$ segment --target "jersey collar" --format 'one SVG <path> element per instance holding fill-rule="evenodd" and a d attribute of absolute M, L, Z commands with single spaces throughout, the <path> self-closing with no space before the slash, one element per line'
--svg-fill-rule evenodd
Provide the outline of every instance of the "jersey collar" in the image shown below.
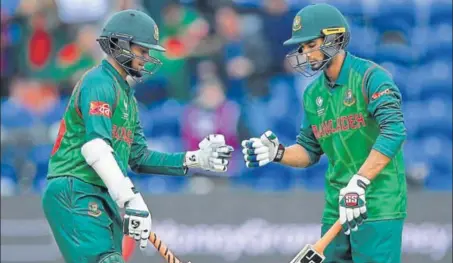
<path fill-rule="evenodd" d="M 342 86 L 347 84 L 349 76 L 349 72 L 351 64 L 351 59 L 352 61 L 351 55 L 349 52 L 345 52 L 345 56 L 339 75 L 335 83 L 335 86 L 338 85 Z M 323 75 L 327 84 L 329 81 L 325 74 L 325 72 Z"/>
<path fill-rule="evenodd" d="M 130 87 L 126 80 L 122 77 L 118 71 L 105 59 L 102 60 L 102 65 L 107 71 L 113 75 L 113 76 L 123 89 L 124 89 L 128 92 L 130 92 Z"/>

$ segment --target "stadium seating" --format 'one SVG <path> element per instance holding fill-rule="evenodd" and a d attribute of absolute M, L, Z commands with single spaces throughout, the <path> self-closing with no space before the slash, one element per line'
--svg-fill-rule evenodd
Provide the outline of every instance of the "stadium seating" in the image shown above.
<path fill-rule="evenodd" d="M 38 193 L 41 192 L 46 183 L 46 178 L 48 170 L 48 165 L 49 157 L 51 153 L 53 145 L 44 144 L 42 145 L 36 145 L 30 152 L 29 156 L 29 160 L 33 164 L 35 168 L 35 172 L 33 176 L 33 190 Z"/>
<path fill-rule="evenodd" d="M 18 189 L 17 190 L 17 186 L 18 180 L 16 170 L 14 166 L 8 163 L 5 163 L 2 159 L 1 168 L 1 195 L 4 196 L 8 196 L 16 194 Z"/>
<path fill-rule="evenodd" d="M 179 176 L 172 176 L 150 175 L 140 175 L 133 172 L 129 171 L 128 175 L 129 175 L 135 186 L 141 191 L 154 194 L 171 193 L 177 193 L 185 190 L 188 186 L 189 179 L 187 177 Z"/>
<path fill-rule="evenodd" d="M 36 124 L 37 120 L 31 111 L 30 111 L 22 105 L 11 99 L 2 102 L 1 107 L 1 118 L 2 126 L 6 129 L 16 129 L 29 128 Z"/>

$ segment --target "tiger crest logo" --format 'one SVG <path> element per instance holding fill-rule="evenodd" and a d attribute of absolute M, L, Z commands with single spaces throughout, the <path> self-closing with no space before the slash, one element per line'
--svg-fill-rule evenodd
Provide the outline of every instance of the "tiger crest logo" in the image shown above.
<path fill-rule="evenodd" d="M 292 31 L 297 31 L 301 29 L 302 27 L 301 18 L 300 16 L 296 16 L 294 19 L 292 29 L 294 30 Z"/>
<path fill-rule="evenodd" d="M 95 217 L 99 217 L 102 213 L 99 209 L 98 204 L 95 202 L 90 202 L 88 205 L 88 214 L 91 216 Z"/>
<path fill-rule="evenodd" d="M 348 107 L 353 105 L 356 101 L 356 100 L 353 94 L 351 89 L 348 89 L 345 94 L 344 100 L 343 101 L 345 106 L 349 106 Z"/>
<path fill-rule="evenodd" d="M 154 38 L 157 42 L 159 39 L 159 30 L 157 25 L 154 25 Z"/>

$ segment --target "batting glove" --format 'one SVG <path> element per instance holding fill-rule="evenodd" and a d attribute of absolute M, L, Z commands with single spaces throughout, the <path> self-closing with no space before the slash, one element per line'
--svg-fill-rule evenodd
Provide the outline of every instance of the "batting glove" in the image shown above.
<path fill-rule="evenodd" d="M 357 174 L 352 177 L 347 186 L 340 190 L 339 201 L 339 209 L 340 221 L 343 227 L 343 229 L 346 235 L 349 235 L 351 231 L 356 231 L 359 225 L 361 225 L 366 218 L 367 220 L 367 213 L 365 193 L 367 187 L 370 183 L 369 179 Z"/>
<path fill-rule="evenodd" d="M 219 134 L 211 134 L 204 138 L 199 144 L 199 150 L 195 151 L 187 151 L 185 158 L 185 166 L 189 168 L 200 168 L 209 171 L 219 172 L 223 172 L 227 171 L 229 161 L 232 157 L 233 147 L 226 145 L 225 139 L 223 135 Z"/>
<path fill-rule="evenodd" d="M 131 237 L 140 242 L 140 249 L 145 249 L 148 243 L 148 239 L 150 235 L 151 228 L 152 222 L 151 215 L 145 202 L 143 198 L 140 193 L 136 193 L 134 198 L 127 202 L 125 206 L 126 209 L 123 221 L 123 233 Z"/>
<path fill-rule="evenodd" d="M 241 144 L 243 148 L 242 153 L 243 153 L 247 168 L 263 166 L 271 162 L 280 162 L 283 156 L 285 149 L 283 145 L 279 143 L 277 136 L 271 131 L 267 131 L 258 138 L 251 138 L 248 140 L 244 140 Z"/>

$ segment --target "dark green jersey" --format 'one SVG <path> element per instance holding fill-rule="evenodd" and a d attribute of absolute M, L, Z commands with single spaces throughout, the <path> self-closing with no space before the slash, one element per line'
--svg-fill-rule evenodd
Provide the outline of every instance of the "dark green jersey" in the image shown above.
<path fill-rule="evenodd" d="M 169 154 L 156 152 L 148 150 L 146 140 L 139 120 L 137 102 L 133 94 L 133 90 L 115 69 L 105 59 L 101 64 L 85 73 L 74 89 L 65 113 L 61 122 L 58 136 L 53 149 L 49 163 L 48 177 L 69 176 L 77 177 L 86 182 L 100 186 L 104 186 L 102 180 L 86 162 L 81 153 L 81 146 L 94 138 L 101 138 L 114 148 L 114 155 L 123 173 L 127 174 L 128 166 L 137 173 L 147 173 L 177 175 L 183 175 L 187 172 L 183 165 L 184 153 Z"/>
<path fill-rule="evenodd" d="M 338 79 L 334 85 L 330 83 L 323 73 L 307 87 L 303 97 L 305 116 L 297 141 L 309 152 L 311 164 L 316 163 L 322 154 L 326 155 L 329 163 L 326 175 L 326 204 L 323 217 L 323 223 L 334 223 L 339 217 L 338 206 L 339 190 L 346 186 L 351 177 L 357 172 L 365 161 L 372 148 L 389 157 L 391 161 L 371 183 L 366 192 L 367 208 L 369 215 L 369 220 L 403 218 L 406 214 L 406 192 L 405 169 L 401 147 L 405 137 L 405 130 L 401 108 L 401 94 L 388 73 L 383 69 L 371 61 L 361 59 L 347 53 Z"/>

